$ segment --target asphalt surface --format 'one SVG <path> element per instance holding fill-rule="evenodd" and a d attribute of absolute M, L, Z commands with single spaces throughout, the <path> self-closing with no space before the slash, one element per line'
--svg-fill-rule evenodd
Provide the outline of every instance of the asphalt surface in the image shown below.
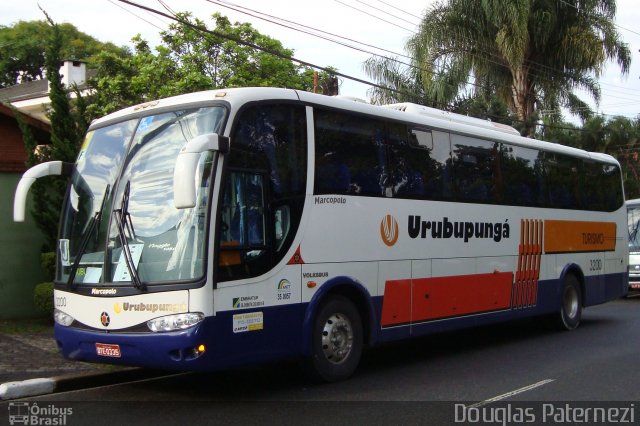
<path fill-rule="evenodd" d="M 425 358 L 413 359 L 415 351 L 419 351 L 426 355 L 453 355 L 457 357 L 464 355 L 466 350 L 495 349 L 516 344 L 521 340 L 531 341 L 541 337 L 554 338 L 554 346 L 560 343 L 572 346 L 571 340 L 579 339 L 579 333 L 550 333 L 549 329 L 539 325 L 539 321 L 535 319 L 527 320 L 430 336 L 375 348 L 362 360 L 363 368 L 372 363 L 382 363 L 375 368 L 386 370 L 394 367 L 394 362 L 406 357 L 408 362 L 423 362 Z M 93 376 L 127 372 L 140 369 L 65 360 L 58 351 L 52 329 L 43 332 L 15 334 L 0 333 L 0 384 L 37 378 L 70 378 L 80 376 Z M 614 327 L 618 324 L 625 324 L 633 329 L 633 324 L 640 323 L 640 295 L 636 295 L 632 298 L 622 299 L 599 306 L 588 308 L 583 312 L 583 322 L 578 330 L 583 329 Z M 585 351 L 581 358 L 592 356 L 595 350 L 610 349 L 621 342 L 616 337 L 617 333 L 604 333 L 604 337 L 612 340 L 599 342 L 597 346 L 590 350 L 585 345 Z M 540 346 L 528 354 L 533 362 L 546 358 L 553 349 Z M 610 355 L 616 355 L 627 352 L 630 346 L 626 345 Z M 171 372 L 150 371 L 149 376 L 175 373 Z M 251 370 L 239 369 L 241 375 Z M 584 342 L 576 343 L 575 345 L 584 346 Z M 286 364 L 290 370 L 292 365 Z M 229 374 L 237 375 L 237 371 Z"/>
<path fill-rule="evenodd" d="M 130 373 L 102 387 L 93 379 L 91 388 L 21 399 L 27 404 L 73 410 L 66 424 L 112 425 L 124 418 L 137 424 L 337 424 L 428 424 L 439 425 L 471 423 L 456 421 L 463 418 L 465 408 L 478 406 L 467 413 L 494 416 L 517 413 L 518 407 L 536 418 L 534 424 L 613 424 L 609 422 L 572 422 L 561 416 L 541 422 L 544 403 L 553 403 L 558 410 L 570 407 L 612 407 L 618 413 L 631 407 L 634 414 L 632 425 L 640 422 L 640 371 L 634 367 L 640 357 L 640 298 L 615 301 L 586 309 L 581 326 L 573 332 L 553 331 L 533 319 L 436 335 L 384 346 L 367 351 L 356 375 L 347 381 L 330 384 L 313 384 L 301 377 L 296 363 L 282 363 L 207 374 L 182 374 L 133 380 Z M 101 372 L 100 367 L 79 364 L 75 374 Z M 520 424 L 515 417 L 504 421 L 470 422 L 476 424 Z M 0 424 L 7 418 L 2 413 L 9 404 L 0 401 Z M 118 372 L 98 376 L 113 378 Z M 26 344 L 25 358 L 32 355 Z"/>

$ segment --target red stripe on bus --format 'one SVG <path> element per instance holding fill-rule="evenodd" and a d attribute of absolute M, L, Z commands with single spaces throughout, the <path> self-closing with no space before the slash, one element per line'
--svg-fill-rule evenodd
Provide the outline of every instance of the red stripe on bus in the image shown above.
<path fill-rule="evenodd" d="M 394 325 L 410 323 L 411 281 L 409 278 L 404 280 L 393 280 L 387 281 L 386 280 L 381 319 L 382 326 L 389 325 Z"/>
<path fill-rule="evenodd" d="M 409 280 L 391 280 L 386 282 L 382 311 L 381 326 L 388 326 L 460 316 L 478 313 L 509 309 L 511 304 L 511 294 L 514 274 L 510 272 L 496 272 L 492 273 L 447 277 L 428 278 Z"/>

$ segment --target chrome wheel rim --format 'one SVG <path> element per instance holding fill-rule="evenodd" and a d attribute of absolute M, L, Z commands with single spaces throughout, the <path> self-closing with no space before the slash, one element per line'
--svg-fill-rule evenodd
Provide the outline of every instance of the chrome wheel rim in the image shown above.
<path fill-rule="evenodd" d="M 576 317 L 579 307 L 578 295 L 576 289 L 571 286 L 565 289 L 564 296 L 563 300 L 564 310 L 568 318 L 572 319 Z"/>
<path fill-rule="evenodd" d="M 322 333 L 322 349 L 325 356 L 328 361 L 337 364 L 345 360 L 349 355 L 353 346 L 353 328 L 350 320 L 344 314 L 335 313 L 328 318 L 324 325 Z"/>

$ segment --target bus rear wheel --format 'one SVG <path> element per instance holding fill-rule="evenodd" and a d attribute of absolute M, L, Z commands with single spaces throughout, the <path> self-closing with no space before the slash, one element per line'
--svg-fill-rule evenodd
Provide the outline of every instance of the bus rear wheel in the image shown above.
<path fill-rule="evenodd" d="M 582 308 L 582 294 L 579 281 L 574 275 L 570 274 L 565 277 L 561 300 L 561 308 L 558 317 L 558 327 L 565 330 L 572 330 L 578 327 L 581 320 Z"/>
<path fill-rule="evenodd" d="M 363 344 L 363 329 L 360 314 L 352 302 L 343 296 L 336 295 L 330 297 L 320 308 L 315 320 L 312 332 L 312 354 L 310 360 L 310 372 L 313 378 L 321 381 L 332 382 L 346 379 L 352 375 L 357 367 L 361 356 Z"/>

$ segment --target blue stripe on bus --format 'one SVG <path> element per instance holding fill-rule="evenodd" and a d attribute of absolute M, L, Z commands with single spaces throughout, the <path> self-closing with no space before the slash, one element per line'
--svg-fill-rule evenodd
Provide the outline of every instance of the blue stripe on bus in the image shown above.
<path fill-rule="evenodd" d="M 254 310 L 240 310 L 221 312 L 215 317 L 208 317 L 200 324 L 186 331 L 159 333 L 110 333 L 96 332 L 55 325 L 55 337 L 63 355 L 67 358 L 80 361 L 138 366 L 161 369 L 202 371 L 211 370 L 267 361 L 294 357 L 300 354 L 302 332 L 301 327 L 306 303 L 259 309 L 264 315 L 264 330 L 233 333 L 233 315 L 258 311 Z M 114 344 L 120 345 L 121 358 L 97 356 L 95 343 Z M 189 356 L 191 350 L 203 343 L 207 349 L 203 355 L 194 359 Z"/>
<path fill-rule="evenodd" d="M 65 358 L 81 361 L 133 365 L 159 369 L 205 371 L 296 357 L 304 353 L 303 338 L 311 332 L 303 326 L 309 304 L 303 303 L 258 309 L 222 311 L 214 317 L 209 317 L 196 327 L 184 331 L 164 333 L 107 333 L 90 331 L 55 325 L 55 337 Z M 537 305 L 532 307 L 480 314 L 381 329 L 379 325 L 382 311 L 382 297 L 373 297 L 371 306 L 373 307 L 372 324 L 379 341 L 389 341 L 436 332 L 448 331 L 555 312 L 560 309 L 561 280 L 539 281 Z M 597 304 L 625 295 L 628 289 L 627 274 L 621 273 L 585 278 L 585 306 Z M 233 333 L 233 314 L 263 311 L 263 330 Z M 95 343 L 118 344 L 122 353 L 120 358 L 97 356 Z M 189 359 L 189 351 L 201 344 L 206 346 L 206 352 L 198 358 Z"/>

